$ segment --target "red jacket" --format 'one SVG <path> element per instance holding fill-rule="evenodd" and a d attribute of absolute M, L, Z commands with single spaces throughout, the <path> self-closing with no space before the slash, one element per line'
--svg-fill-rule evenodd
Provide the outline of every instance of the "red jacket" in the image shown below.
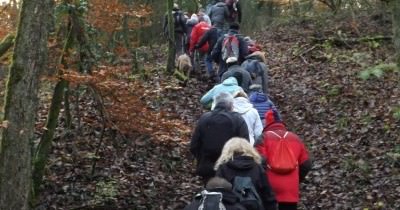
<path fill-rule="evenodd" d="M 266 170 L 266 174 L 268 178 L 272 188 L 276 196 L 277 202 L 284 202 L 297 203 L 299 200 L 299 167 L 288 174 L 278 174 L 268 169 Z M 273 131 L 278 135 L 283 137 L 287 130 L 285 126 L 281 123 L 275 123 L 270 125 L 265 129 L 264 134 L 264 138 L 262 143 L 256 147 L 258 151 L 267 161 L 271 157 L 271 153 L 277 145 L 279 138 L 270 133 L 265 132 L 268 131 Z M 299 166 L 300 165 L 309 159 L 308 153 L 303 143 L 299 137 L 295 134 L 289 131 L 284 141 L 288 141 L 289 145 L 298 161 Z"/>
<path fill-rule="evenodd" d="M 211 29 L 211 26 L 206 23 L 207 22 L 202 21 L 194 26 L 191 33 L 190 47 L 189 48 L 190 52 L 193 52 L 194 50 L 195 45 L 198 43 L 201 38 L 207 31 Z M 198 50 L 203 53 L 207 53 L 209 48 L 208 43 L 206 43 Z"/>

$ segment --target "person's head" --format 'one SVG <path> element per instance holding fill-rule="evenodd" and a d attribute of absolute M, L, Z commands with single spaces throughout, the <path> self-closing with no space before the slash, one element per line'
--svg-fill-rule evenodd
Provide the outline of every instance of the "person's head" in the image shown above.
<path fill-rule="evenodd" d="M 230 93 L 224 92 L 222 92 L 220 93 L 214 97 L 214 101 L 216 105 L 216 106 L 226 108 L 226 109 L 231 111 L 233 108 L 233 97 Z"/>
<path fill-rule="evenodd" d="M 247 98 L 248 100 L 248 95 L 243 91 L 245 90 L 241 90 L 237 91 L 234 95 L 234 98 L 243 97 L 243 98 Z"/>
<path fill-rule="evenodd" d="M 179 10 L 180 9 L 178 4 L 176 3 L 173 4 L 173 9 L 175 10 Z"/>
<path fill-rule="evenodd" d="M 205 19 L 203 15 L 199 15 L 198 18 L 198 22 L 204 22 L 205 20 Z"/>
<path fill-rule="evenodd" d="M 278 113 L 276 109 L 271 109 L 267 111 L 264 116 L 265 120 L 265 127 L 267 127 L 275 123 L 282 123 L 282 120 L 280 118 Z"/>
<path fill-rule="evenodd" d="M 234 72 L 232 76 L 236 79 L 239 86 L 242 86 L 243 77 L 241 73 L 239 72 Z"/>
<path fill-rule="evenodd" d="M 232 184 L 227 181 L 226 179 L 219 177 L 213 177 L 207 182 L 206 186 L 206 190 L 221 189 L 228 190 L 228 191 L 232 189 Z"/>
<path fill-rule="evenodd" d="M 254 148 L 246 139 L 237 137 L 233 137 L 227 142 L 225 144 L 221 153 L 221 154 L 216 163 L 214 169 L 217 170 L 219 166 L 230 161 L 231 160 L 233 160 L 235 156 L 247 156 L 252 157 L 257 164 L 261 164 L 261 157 L 258 153 Z"/>
<path fill-rule="evenodd" d="M 229 29 L 232 30 L 238 30 L 236 31 L 240 30 L 240 25 L 239 24 L 235 22 L 235 23 L 230 24 Z"/>

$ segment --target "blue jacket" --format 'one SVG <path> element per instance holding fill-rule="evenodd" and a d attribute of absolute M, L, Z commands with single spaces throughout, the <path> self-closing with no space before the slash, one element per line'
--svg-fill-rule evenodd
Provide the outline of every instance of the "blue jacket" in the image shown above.
<path fill-rule="evenodd" d="M 200 99 L 200 103 L 204 104 L 202 105 L 207 105 L 211 103 L 213 100 L 214 96 L 215 96 L 222 92 L 227 92 L 232 94 L 238 91 L 243 90 L 238 84 L 237 80 L 233 77 L 229 77 L 220 84 L 216 85 L 210 90 Z"/>
<path fill-rule="evenodd" d="M 277 110 L 276 106 L 274 104 L 269 98 L 267 95 L 261 92 L 252 92 L 249 97 L 250 102 L 252 103 L 254 107 L 258 112 L 262 122 L 264 125 L 265 114 L 268 110 L 272 109 L 276 111 L 278 114 L 278 119 L 281 120 L 281 117 Z"/>

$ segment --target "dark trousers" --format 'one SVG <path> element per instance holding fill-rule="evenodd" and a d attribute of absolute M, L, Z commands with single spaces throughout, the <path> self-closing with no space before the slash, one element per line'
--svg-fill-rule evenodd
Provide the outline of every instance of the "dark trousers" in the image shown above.
<path fill-rule="evenodd" d="M 278 203 L 278 209 L 281 210 L 297 210 L 297 203 Z"/>

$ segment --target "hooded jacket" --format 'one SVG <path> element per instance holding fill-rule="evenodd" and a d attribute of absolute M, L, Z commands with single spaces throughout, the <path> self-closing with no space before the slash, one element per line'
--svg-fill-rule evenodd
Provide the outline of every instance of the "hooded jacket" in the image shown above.
<path fill-rule="evenodd" d="M 205 178 L 209 178 L 215 175 L 214 166 L 222 151 L 224 145 L 231 137 L 241 137 L 248 140 L 249 135 L 246 123 L 242 117 L 238 114 L 229 110 L 221 104 L 217 104 L 214 110 L 203 114 L 198 121 L 190 143 L 190 150 L 197 161 L 197 167 L 196 174 Z"/>
<path fill-rule="evenodd" d="M 189 51 L 192 52 L 194 51 L 195 46 L 199 41 L 202 36 L 209 30 L 210 30 L 211 26 L 206 23 L 205 21 L 201 21 L 201 22 L 195 25 L 191 33 L 190 44 L 190 46 Z M 207 53 L 209 47 L 207 43 L 200 48 L 199 47 L 200 52 L 205 53 Z"/>
<path fill-rule="evenodd" d="M 217 28 L 221 28 L 221 30 L 224 26 L 224 25 L 229 17 L 229 10 L 227 6 L 224 2 L 219 2 L 217 3 L 211 7 L 209 15 L 210 19 L 211 19 L 212 25 L 216 26 Z"/>
<path fill-rule="evenodd" d="M 276 198 L 279 203 L 298 203 L 299 199 L 299 184 L 300 180 L 304 179 L 307 173 L 311 168 L 311 162 L 309 158 L 308 152 L 304 144 L 298 136 L 292 132 L 288 132 L 287 136 L 283 140 L 287 141 L 290 148 L 297 160 L 299 165 L 296 169 L 291 172 L 287 174 L 279 174 L 269 169 L 265 172 L 269 180 L 273 190 L 275 192 Z M 287 130 L 283 123 L 277 122 L 273 122 L 268 124 L 267 123 L 263 136 L 264 134 L 263 142 L 256 146 L 257 151 L 268 161 L 268 159 L 271 159 L 273 154 L 276 149 L 279 142 L 279 138 L 273 134 L 272 134 L 267 131 L 272 131 L 282 137 L 284 136 Z"/>
<path fill-rule="evenodd" d="M 263 125 L 264 125 L 265 114 L 268 110 L 272 109 L 278 112 L 277 108 L 276 107 L 272 101 L 271 101 L 267 95 L 261 92 L 256 92 L 251 92 L 249 96 L 249 100 L 251 104 L 252 103 L 254 108 L 256 109 L 258 113 Z M 279 112 L 278 114 L 278 118 L 277 120 L 281 121 L 281 118 Z"/>
<path fill-rule="evenodd" d="M 249 72 L 248 72 L 242 67 L 238 65 L 231 65 L 226 72 L 222 74 L 221 81 L 223 81 L 229 77 L 233 77 L 236 71 L 242 75 L 242 80 L 241 84 L 238 85 L 241 86 L 246 93 L 248 93 L 250 85 L 252 84 L 251 76 Z"/>
<path fill-rule="evenodd" d="M 252 180 L 254 186 L 262 201 L 263 205 L 266 210 L 276 210 L 276 200 L 268 180 L 265 175 L 264 170 L 261 166 L 256 163 L 252 157 L 244 156 L 235 156 L 233 159 L 226 163 L 221 165 L 217 170 L 216 175 L 220 177 L 224 178 L 233 184 L 235 176 L 250 177 Z"/>
<path fill-rule="evenodd" d="M 229 77 L 220 84 L 216 85 L 210 90 L 200 99 L 200 103 L 204 105 L 207 105 L 213 102 L 213 97 L 217 95 L 222 92 L 227 92 L 232 94 L 238 91 L 243 90 L 240 86 L 238 86 L 237 80 L 233 77 Z"/>
<path fill-rule="evenodd" d="M 251 145 L 254 145 L 256 139 L 262 134 L 263 126 L 257 110 L 253 108 L 253 106 L 249 101 L 247 98 L 241 97 L 236 97 L 238 98 L 234 98 L 233 109 L 233 111 L 239 113 L 245 121 L 247 125 L 249 133 L 249 138 Z"/>

